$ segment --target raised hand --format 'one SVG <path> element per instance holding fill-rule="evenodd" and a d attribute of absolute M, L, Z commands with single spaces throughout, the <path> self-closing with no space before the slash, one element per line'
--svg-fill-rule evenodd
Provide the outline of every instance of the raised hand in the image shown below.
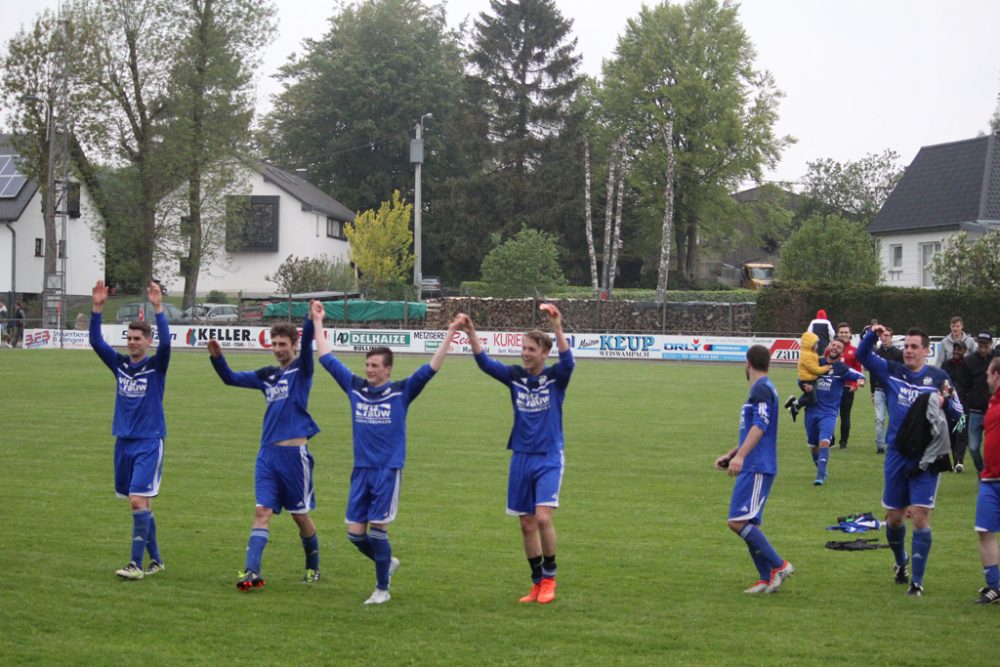
<path fill-rule="evenodd" d="M 108 297 L 108 289 L 103 280 L 96 281 L 97 282 L 92 290 L 92 298 L 93 312 L 102 312 Z"/>
<path fill-rule="evenodd" d="M 222 352 L 221 347 L 218 341 L 214 339 L 210 339 L 207 344 L 207 348 L 210 354 L 213 358 L 217 358 L 221 356 Z"/>

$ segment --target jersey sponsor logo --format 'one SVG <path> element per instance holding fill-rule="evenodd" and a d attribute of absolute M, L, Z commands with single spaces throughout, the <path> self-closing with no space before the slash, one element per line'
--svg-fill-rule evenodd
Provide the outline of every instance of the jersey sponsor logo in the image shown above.
<path fill-rule="evenodd" d="M 124 375 L 119 375 L 118 382 L 119 395 L 128 398 L 141 398 L 145 397 L 148 387 L 148 381 L 144 378 L 134 378 Z"/>
<path fill-rule="evenodd" d="M 355 421 L 360 423 L 369 424 L 391 424 L 392 408 L 391 403 L 372 403 L 358 402 L 355 407 Z"/>
<path fill-rule="evenodd" d="M 289 394 L 289 386 L 287 380 L 281 379 L 272 385 L 265 384 L 264 391 L 265 397 L 268 404 L 278 401 L 287 399 Z"/>

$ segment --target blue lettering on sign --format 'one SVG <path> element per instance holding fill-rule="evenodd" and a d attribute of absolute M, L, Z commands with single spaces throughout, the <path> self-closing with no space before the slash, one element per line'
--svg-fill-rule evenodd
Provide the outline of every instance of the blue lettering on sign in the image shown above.
<path fill-rule="evenodd" d="M 600 335 L 600 348 L 603 352 L 605 350 L 618 351 L 649 351 L 654 345 L 654 336 L 627 335 Z"/>
<path fill-rule="evenodd" d="M 663 349 L 667 351 L 698 351 L 698 345 L 693 343 L 672 343 L 668 342 L 664 344 Z"/>

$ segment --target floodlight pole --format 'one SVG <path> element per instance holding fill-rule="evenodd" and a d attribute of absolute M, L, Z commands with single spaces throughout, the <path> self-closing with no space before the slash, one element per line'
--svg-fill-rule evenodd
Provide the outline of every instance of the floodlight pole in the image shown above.
<path fill-rule="evenodd" d="M 421 116 L 415 127 L 415 139 L 411 142 L 410 159 L 415 165 L 414 214 L 414 269 L 413 278 L 418 302 L 422 300 L 422 291 L 421 287 L 422 277 L 422 191 L 421 187 L 423 152 L 423 134 L 424 120 L 432 117 L 432 113 L 426 113 Z"/>
<path fill-rule="evenodd" d="M 55 162 L 55 147 L 53 133 L 54 124 L 52 114 L 52 106 L 48 99 L 33 95 L 22 96 L 23 102 L 40 103 L 45 106 L 46 114 L 46 134 L 47 152 L 46 191 L 43 203 L 44 207 L 44 217 L 46 230 L 51 223 L 54 232 L 55 219 L 55 199 L 54 184 Z M 45 271 L 43 281 L 43 327 L 51 326 L 51 313 L 49 309 L 49 299 L 45 298 L 50 293 L 52 272 Z M 57 255 L 58 241 L 54 234 L 46 234 L 45 249 L 46 262 L 51 261 L 55 262 Z"/>

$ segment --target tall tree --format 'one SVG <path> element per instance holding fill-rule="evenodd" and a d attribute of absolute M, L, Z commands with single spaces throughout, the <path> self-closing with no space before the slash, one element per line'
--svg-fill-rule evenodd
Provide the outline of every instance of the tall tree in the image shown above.
<path fill-rule="evenodd" d="M 277 162 L 288 168 L 307 168 L 311 182 L 355 210 L 375 208 L 397 188 L 409 192 L 413 182 L 413 168 L 409 161 L 410 132 L 423 114 L 432 113 L 425 136 L 425 155 L 429 165 L 425 170 L 424 195 L 430 199 L 435 182 L 449 174 L 453 158 L 441 136 L 454 122 L 462 89 L 462 59 L 457 35 L 447 27 L 443 6 L 428 6 L 419 0 L 366 0 L 347 4 L 330 19 L 330 30 L 318 40 L 304 40 L 305 54 L 291 59 L 280 71 L 284 89 L 275 99 L 274 111 L 265 119 L 264 147 Z"/>
<path fill-rule="evenodd" d="M 620 127 L 629 140 L 629 152 L 635 157 L 632 182 L 643 198 L 651 238 L 661 230 L 666 154 L 662 141 L 663 128 L 672 121 L 676 165 L 674 195 L 675 219 L 672 228 L 676 247 L 677 273 L 684 283 L 694 281 L 699 233 L 713 221 L 704 213 L 726 197 L 744 179 L 761 179 L 763 167 L 773 166 L 790 138 L 774 135 L 780 93 L 769 73 L 755 68 L 756 52 L 738 18 L 738 4 L 729 0 L 694 0 L 683 6 L 663 2 L 653 7 L 644 6 L 637 17 L 629 20 L 623 35 L 619 39 L 614 58 L 604 64 L 602 102 L 610 121 Z M 649 247 L 661 248 L 658 241 Z"/>
<path fill-rule="evenodd" d="M 803 194 L 812 199 L 814 210 L 821 213 L 841 215 L 867 224 L 878 212 L 901 178 L 904 170 L 898 164 L 899 156 L 895 151 L 888 149 L 878 154 L 871 153 L 858 160 L 841 163 L 829 158 L 825 158 L 807 163 L 807 174 L 803 177 L 804 187 Z"/>
<path fill-rule="evenodd" d="M 478 223 L 505 236 L 511 236 L 523 226 L 572 236 L 580 258 L 585 257 L 581 221 L 584 176 L 580 163 L 581 135 L 578 131 L 579 114 L 572 104 L 583 81 L 577 72 L 581 57 L 576 53 L 576 39 L 571 37 L 572 22 L 561 15 L 553 0 L 491 0 L 489 9 L 476 17 L 468 60 L 470 64 L 469 99 L 482 119 L 486 148 L 477 183 L 490 193 L 489 206 L 478 209 Z"/>
<path fill-rule="evenodd" d="M 182 224 L 179 237 L 165 239 L 180 257 L 184 286 L 184 308 L 194 304 L 202 264 L 210 264 L 224 249 L 227 212 L 222 203 L 226 192 L 240 189 L 241 165 L 234 157 L 248 154 L 253 106 L 252 75 L 261 49 L 273 35 L 275 7 L 252 0 L 187 0 L 176 5 L 175 33 L 183 36 L 171 71 L 168 92 L 168 125 L 165 129 L 165 142 L 170 148 L 168 155 L 176 180 L 184 183 Z"/>

